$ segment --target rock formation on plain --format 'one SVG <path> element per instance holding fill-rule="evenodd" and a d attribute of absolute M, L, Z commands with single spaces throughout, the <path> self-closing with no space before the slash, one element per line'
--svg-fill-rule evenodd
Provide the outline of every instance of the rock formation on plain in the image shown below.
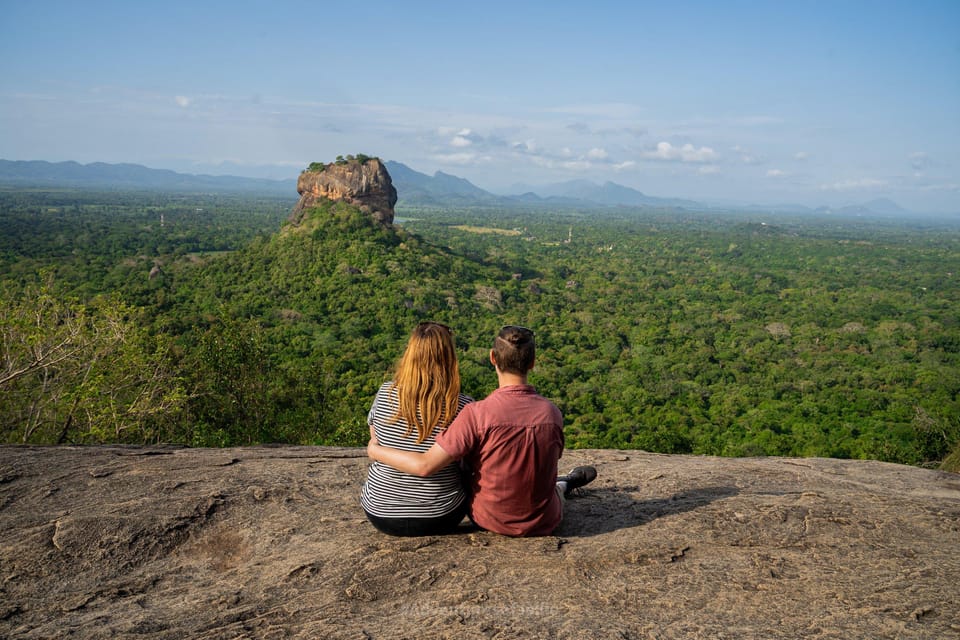
<path fill-rule="evenodd" d="M 314 165 L 299 175 L 297 189 L 301 196 L 290 217 L 292 223 L 297 224 L 302 220 L 303 212 L 314 206 L 322 199 L 337 201 L 344 201 L 357 206 L 383 224 L 392 224 L 394 217 L 394 207 L 397 201 L 397 191 L 384 164 L 378 158 L 364 158 L 359 160 L 353 159 L 322 165 Z"/>
<path fill-rule="evenodd" d="M 739 459 L 659 455 L 635 451 L 569 450 L 561 461 L 564 470 L 589 462 L 598 468 L 599 478 L 567 502 L 563 523 L 553 536 L 517 540 L 470 529 L 449 536 L 393 538 L 373 530 L 360 510 L 358 496 L 368 462 L 363 448 L 265 447 L 222 449 L 0 446 L 0 637 L 23 639 L 91 638 L 194 639 L 276 638 L 315 639 L 699 638 L 940 639 L 960 636 L 960 475 L 872 461 L 770 458 Z"/>

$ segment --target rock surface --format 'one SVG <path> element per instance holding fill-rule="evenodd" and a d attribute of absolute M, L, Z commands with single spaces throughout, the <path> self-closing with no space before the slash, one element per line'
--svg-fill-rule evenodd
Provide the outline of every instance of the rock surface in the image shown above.
<path fill-rule="evenodd" d="M 779 458 L 729 459 L 596 450 L 566 451 L 561 468 L 589 462 L 597 466 L 600 477 L 568 502 L 564 522 L 554 536 L 519 540 L 471 530 L 445 537 L 390 538 L 367 524 L 357 500 L 367 463 L 364 450 L 344 448 L 274 447 L 207 449 L 101 447 L 0 447 L 0 638 L 386 638 L 957 638 L 960 626 L 960 475 L 877 462 Z"/>
<path fill-rule="evenodd" d="M 301 196 L 290 217 L 291 223 L 298 224 L 304 211 L 317 204 L 318 200 L 323 198 L 336 201 L 342 200 L 357 206 L 383 224 L 392 224 L 394 217 L 394 207 L 397 201 L 397 192 L 384 165 L 379 159 L 371 158 L 362 162 L 356 161 L 326 164 L 322 170 L 308 170 L 301 173 L 298 179 L 297 189 Z"/>

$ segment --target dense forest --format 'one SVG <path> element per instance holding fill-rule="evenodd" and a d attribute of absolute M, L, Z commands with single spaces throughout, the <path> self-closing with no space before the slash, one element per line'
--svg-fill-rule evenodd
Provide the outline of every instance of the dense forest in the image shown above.
<path fill-rule="evenodd" d="M 272 442 L 359 445 L 366 441 L 365 415 L 379 382 L 387 379 L 412 327 L 422 319 L 438 320 L 455 329 L 465 392 L 479 399 L 496 383 L 486 357 L 492 337 L 503 323 L 524 324 L 537 332 L 539 360 L 530 380 L 565 412 L 567 445 L 730 456 L 783 455 L 869 458 L 912 464 L 935 464 L 956 450 L 960 432 L 960 223 L 947 220 L 890 220 L 634 209 L 581 210 L 399 208 L 396 225 L 384 228 L 346 203 L 326 203 L 298 225 L 286 223 L 294 198 L 57 190 L 0 190 L 0 356 L 0 441 L 11 443 L 171 442 L 207 447 Z"/>

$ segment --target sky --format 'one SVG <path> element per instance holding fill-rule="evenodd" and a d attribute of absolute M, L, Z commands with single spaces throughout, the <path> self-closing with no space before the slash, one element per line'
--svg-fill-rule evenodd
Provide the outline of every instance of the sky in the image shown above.
<path fill-rule="evenodd" d="M 570 180 L 611 181 L 655 196 L 691 198 L 713 203 L 839 206 L 888 197 L 912 212 L 960 213 L 960 1 L 730 1 L 454 2 L 196 1 L 0 0 L 0 159 L 128 163 L 198 173 L 293 179 L 308 163 L 359 153 L 401 162 L 421 173 L 448 172 L 496 193 L 516 193 Z"/>

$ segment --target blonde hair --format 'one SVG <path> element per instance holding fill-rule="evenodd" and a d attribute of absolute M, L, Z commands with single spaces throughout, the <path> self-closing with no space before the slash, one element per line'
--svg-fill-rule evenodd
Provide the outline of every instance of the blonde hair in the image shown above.
<path fill-rule="evenodd" d="M 398 394 L 399 405 L 394 420 L 404 419 L 407 425 L 406 435 L 410 435 L 415 427 L 417 431 L 417 442 L 422 443 L 436 427 L 443 429 L 451 423 L 457 413 L 460 388 L 459 368 L 452 333 L 445 325 L 432 322 L 421 322 L 413 331 L 403 355 L 398 363 L 393 385 Z"/>

